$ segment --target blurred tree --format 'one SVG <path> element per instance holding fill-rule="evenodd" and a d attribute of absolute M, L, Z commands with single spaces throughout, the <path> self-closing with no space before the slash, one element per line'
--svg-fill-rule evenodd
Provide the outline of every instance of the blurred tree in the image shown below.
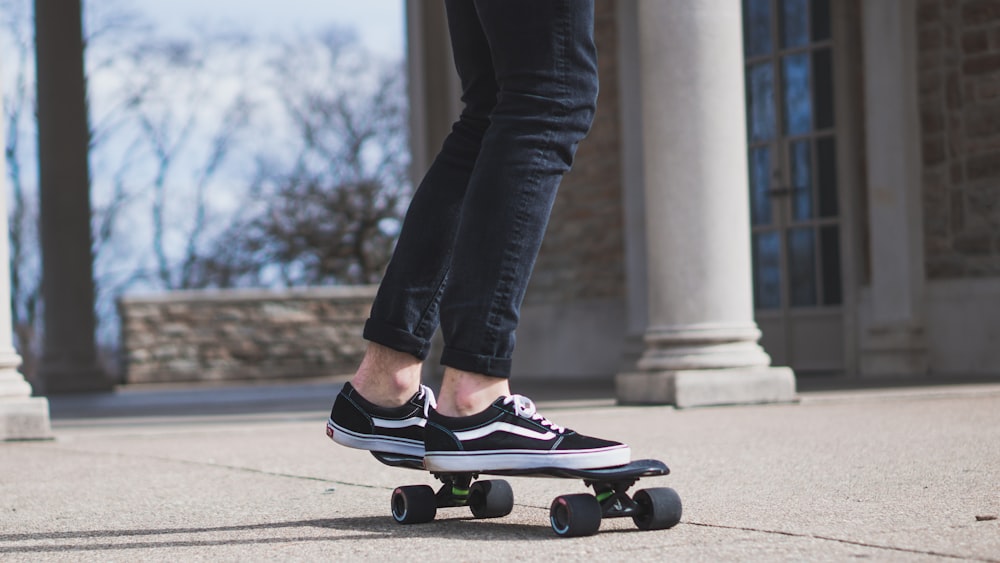
<path fill-rule="evenodd" d="M 401 68 L 393 64 L 374 74 L 363 70 L 373 68 L 370 60 L 350 48 L 351 42 L 340 32 L 325 34 L 310 44 L 287 47 L 273 64 L 282 106 L 289 115 L 295 135 L 293 158 L 280 162 L 260 156 L 251 201 L 255 203 L 224 234 L 202 265 L 205 286 L 357 284 L 377 282 L 387 264 L 409 193 L 406 101 Z M 343 77 L 354 77 L 354 82 L 346 82 Z"/>
<path fill-rule="evenodd" d="M 138 261 L 123 281 L 126 286 L 137 282 L 164 289 L 183 289 L 201 286 L 193 270 L 209 247 L 207 240 L 222 230 L 215 226 L 229 222 L 230 218 L 209 195 L 241 191 L 233 185 L 245 181 L 225 175 L 227 165 L 249 127 L 254 108 L 249 93 L 255 90 L 244 68 L 247 40 L 239 36 L 205 36 L 190 40 L 145 40 L 115 61 L 115 73 L 108 81 L 117 84 L 114 95 L 125 102 L 116 105 L 118 123 L 113 138 L 129 148 L 116 154 L 109 168 L 114 171 L 114 190 L 99 229 L 103 249 L 114 252 L 121 249 L 114 230 L 126 228 L 122 212 L 148 216 L 148 239 L 139 249 Z M 108 258 L 117 263 L 120 255 Z"/>

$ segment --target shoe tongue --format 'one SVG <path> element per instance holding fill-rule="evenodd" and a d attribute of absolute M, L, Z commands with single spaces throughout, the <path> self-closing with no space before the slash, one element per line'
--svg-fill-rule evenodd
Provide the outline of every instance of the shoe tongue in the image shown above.
<path fill-rule="evenodd" d="M 504 403 L 510 405 L 510 409 L 520 416 L 530 418 L 536 413 L 536 409 L 532 400 L 524 396 L 515 394 L 504 398 Z"/>

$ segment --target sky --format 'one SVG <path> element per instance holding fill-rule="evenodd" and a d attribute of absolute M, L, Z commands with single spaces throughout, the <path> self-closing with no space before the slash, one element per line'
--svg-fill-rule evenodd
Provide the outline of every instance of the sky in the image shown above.
<path fill-rule="evenodd" d="M 130 0 L 129 7 L 147 15 L 166 31 L 182 31 L 190 25 L 225 26 L 267 36 L 312 31 L 335 25 L 355 28 L 362 43 L 373 52 L 396 59 L 402 59 L 405 43 L 404 0 L 134 0 Z"/>

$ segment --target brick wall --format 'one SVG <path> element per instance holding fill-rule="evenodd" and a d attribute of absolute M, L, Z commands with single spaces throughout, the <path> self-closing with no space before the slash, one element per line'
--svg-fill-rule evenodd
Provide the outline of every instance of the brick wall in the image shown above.
<path fill-rule="evenodd" d="M 171 292 L 159 295 L 123 297 L 119 302 L 125 383 L 270 379 L 289 377 L 313 377 L 352 373 L 365 350 L 361 332 L 375 294 L 374 286 L 358 287 L 330 287 L 275 291 L 240 290 Z"/>
<path fill-rule="evenodd" d="M 595 120 L 589 136 L 580 144 L 573 167 L 562 183 L 526 298 L 526 304 L 551 303 L 565 303 L 581 300 L 624 297 L 623 218 L 620 163 L 617 58 L 617 35 L 614 3 L 610 0 L 597 0 L 595 10 L 595 37 L 599 58 L 600 92 Z"/>
<path fill-rule="evenodd" d="M 932 279 L 983 277 L 1000 275 L 1000 0 L 921 0 L 918 11 L 920 104 L 923 135 L 925 231 L 927 274 Z"/>

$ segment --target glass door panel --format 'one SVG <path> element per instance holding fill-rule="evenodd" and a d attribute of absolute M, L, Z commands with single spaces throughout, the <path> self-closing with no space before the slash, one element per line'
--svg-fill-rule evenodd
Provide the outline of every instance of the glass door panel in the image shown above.
<path fill-rule="evenodd" d="M 810 364 L 808 357 L 834 358 L 830 353 L 810 354 L 806 342 L 817 340 L 804 335 L 836 334 L 828 342 L 842 340 L 840 306 L 842 301 L 840 211 L 836 169 L 834 94 L 834 60 L 831 27 L 830 0 L 743 0 L 745 40 L 747 124 L 754 302 L 766 349 L 779 351 L 774 361 L 800 369 L 827 368 Z"/>

